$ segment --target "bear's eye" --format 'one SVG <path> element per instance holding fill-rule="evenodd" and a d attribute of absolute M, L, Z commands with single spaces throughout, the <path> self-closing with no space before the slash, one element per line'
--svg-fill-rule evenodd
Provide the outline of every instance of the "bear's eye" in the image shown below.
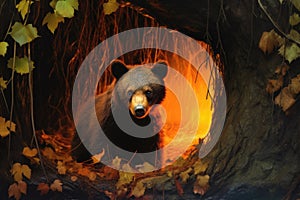
<path fill-rule="evenodd" d="M 145 93 L 148 98 L 151 98 L 152 96 L 152 91 L 148 90 L 146 90 Z"/>
<path fill-rule="evenodd" d="M 133 93 L 132 89 L 131 91 L 130 89 L 127 93 L 128 97 L 131 97 Z"/>

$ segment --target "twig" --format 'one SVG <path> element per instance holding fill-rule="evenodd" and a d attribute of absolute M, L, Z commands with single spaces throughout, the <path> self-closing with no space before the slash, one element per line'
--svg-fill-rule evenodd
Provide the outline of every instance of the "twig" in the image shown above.
<path fill-rule="evenodd" d="M 283 31 L 281 29 L 279 26 L 272 18 L 264 7 L 261 2 L 261 0 L 258 0 L 258 2 L 260 7 L 269 19 L 274 26 L 284 37 L 293 42 L 299 45 L 300 45 L 300 42 L 298 41 L 297 41 L 288 35 Z"/>
<path fill-rule="evenodd" d="M 33 98 L 33 91 L 32 86 L 33 82 L 32 75 L 33 65 L 32 67 L 31 61 L 30 42 L 28 45 L 28 54 L 29 72 L 29 82 L 30 100 L 30 110 L 31 120 L 33 135 L 36 147 L 38 151 L 38 154 L 40 161 L 43 172 L 46 178 L 47 182 L 49 182 L 49 181 L 44 165 L 43 159 L 40 151 L 39 144 L 37 138 L 35 129 L 34 116 L 34 111 L 33 107 L 34 103 Z"/>

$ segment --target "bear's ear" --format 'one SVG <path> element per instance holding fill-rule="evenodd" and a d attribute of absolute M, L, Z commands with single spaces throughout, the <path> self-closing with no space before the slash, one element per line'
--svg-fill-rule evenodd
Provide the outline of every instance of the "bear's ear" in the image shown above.
<path fill-rule="evenodd" d="M 163 61 L 160 61 L 156 63 L 155 64 L 152 68 L 152 72 L 156 75 L 162 79 L 166 76 L 168 71 L 168 67 L 167 63 Z"/>
<path fill-rule="evenodd" d="M 128 69 L 125 64 L 121 61 L 119 60 L 114 61 L 111 65 L 111 68 L 113 76 L 117 79 L 120 79 L 124 74 L 128 72 Z"/>

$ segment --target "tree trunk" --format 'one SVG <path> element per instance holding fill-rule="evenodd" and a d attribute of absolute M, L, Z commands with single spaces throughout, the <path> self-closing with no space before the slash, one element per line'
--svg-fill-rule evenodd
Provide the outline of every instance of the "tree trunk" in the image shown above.
<path fill-rule="evenodd" d="M 257 46 L 263 31 L 268 31 L 274 28 L 273 24 L 266 17 L 256 1 L 207 1 L 203 0 L 197 1 L 148 1 L 132 0 L 131 2 L 144 8 L 161 23 L 167 26 L 181 31 L 197 39 L 203 40 L 211 44 L 216 52 L 220 53 L 225 63 L 225 82 L 228 101 L 226 122 L 220 139 L 213 151 L 204 159 L 209 165 L 208 173 L 211 177 L 212 190 L 206 195 L 218 198 L 232 199 L 236 196 L 230 196 L 229 191 L 233 189 L 239 193 L 244 192 L 245 197 L 254 191 L 258 191 L 257 196 L 251 195 L 253 199 L 265 196 L 265 198 L 280 199 L 284 196 L 285 192 L 290 191 L 286 197 L 291 197 L 293 190 L 297 190 L 299 196 L 299 175 L 300 169 L 299 160 L 300 156 L 299 141 L 299 102 L 290 109 L 291 113 L 286 117 L 279 107 L 274 105 L 272 97 L 266 91 L 267 80 L 272 77 L 277 66 L 281 65 L 283 60 L 276 52 L 266 56 Z M 263 6 L 267 6 L 271 16 L 275 12 L 278 25 L 287 23 L 286 6 L 266 0 Z M 290 72 L 292 77 L 299 70 L 295 69 Z M 262 188 L 266 193 L 259 193 L 258 188 Z M 268 194 L 267 190 L 276 189 Z M 245 191 L 240 188 L 244 185 Z M 282 29 L 287 29 L 286 24 Z"/>

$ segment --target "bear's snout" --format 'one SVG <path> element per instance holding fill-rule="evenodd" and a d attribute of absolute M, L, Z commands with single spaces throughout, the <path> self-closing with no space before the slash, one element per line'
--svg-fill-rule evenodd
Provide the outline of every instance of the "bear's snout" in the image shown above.
<path fill-rule="evenodd" d="M 131 100 L 129 103 L 129 107 L 131 114 L 135 117 L 140 119 L 146 117 L 148 113 L 149 109 L 149 104 L 147 98 L 143 92 L 144 91 L 136 91 L 132 96 Z"/>

